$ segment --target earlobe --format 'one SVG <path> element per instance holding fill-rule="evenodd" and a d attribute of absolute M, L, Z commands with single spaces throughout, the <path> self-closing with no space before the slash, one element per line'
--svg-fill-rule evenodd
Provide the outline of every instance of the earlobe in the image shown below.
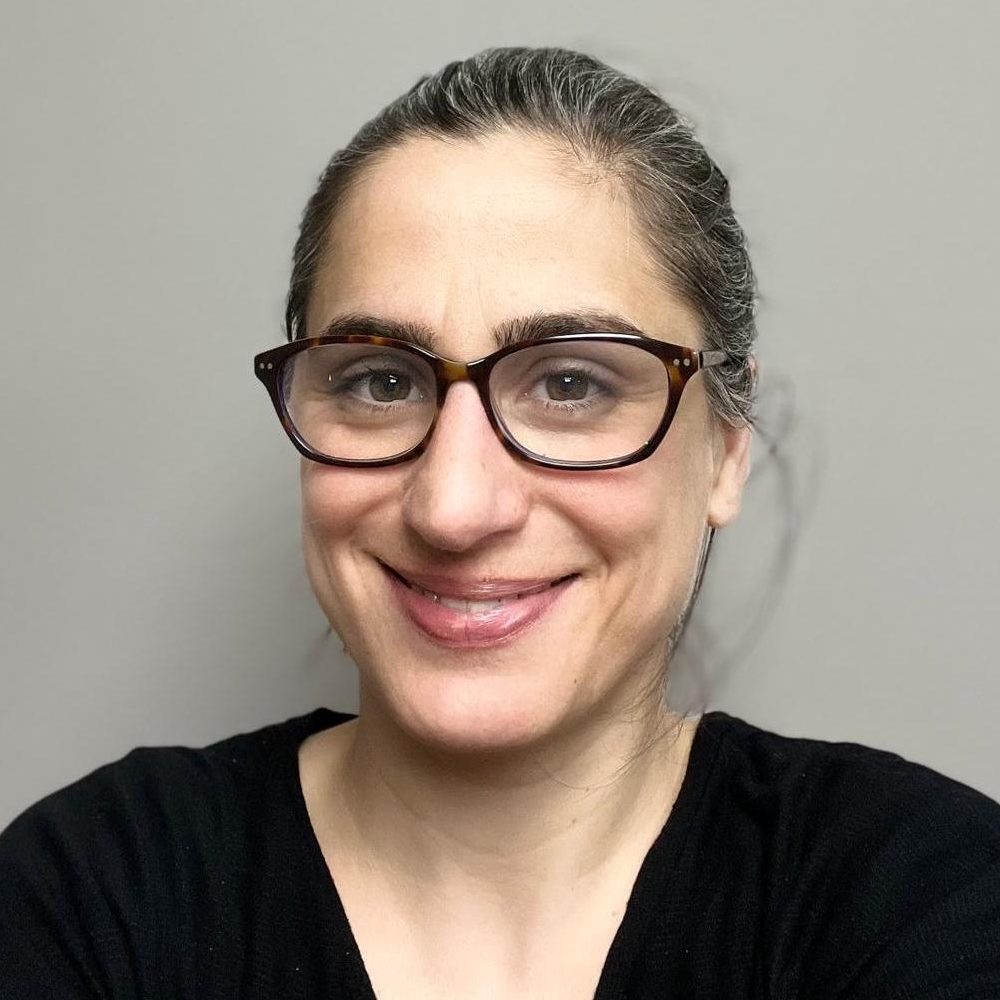
<path fill-rule="evenodd" d="M 721 438 L 721 446 L 713 485 L 708 499 L 707 522 L 713 528 L 723 528 L 736 518 L 741 508 L 743 490 L 750 471 L 750 446 L 753 432 L 749 426 L 735 427 L 723 425 L 718 432 Z"/>

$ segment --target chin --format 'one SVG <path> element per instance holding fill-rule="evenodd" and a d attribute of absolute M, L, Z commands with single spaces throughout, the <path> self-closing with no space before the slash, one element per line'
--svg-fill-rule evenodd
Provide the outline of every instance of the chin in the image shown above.
<path fill-rule="evenodd" d="M 516 676 L 491 676 L 480 673 L 460 676 L 411 677 L 408 683 L 396 684 L 380 698 L 388 714 L 416 741 L 443 752 L 475 754 L 518 750 L 538 745 L 560 729 L 570 711 L 570 706 L 551 685 L 532 684 Z"/>

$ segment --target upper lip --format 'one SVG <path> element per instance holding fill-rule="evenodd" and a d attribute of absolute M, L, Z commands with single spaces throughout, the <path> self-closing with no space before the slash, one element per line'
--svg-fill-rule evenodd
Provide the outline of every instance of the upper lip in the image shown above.
<path fill-rule="evenodd" d="M 441 597 L 462 600 L 496 600 L 537 589 L 541 589 L 551 584 L 568 578 L 572 573 L 545 577 L 491 578 L 474 577 L 400 569 L 383 562 L 383 567 L 406 582 Z"/>

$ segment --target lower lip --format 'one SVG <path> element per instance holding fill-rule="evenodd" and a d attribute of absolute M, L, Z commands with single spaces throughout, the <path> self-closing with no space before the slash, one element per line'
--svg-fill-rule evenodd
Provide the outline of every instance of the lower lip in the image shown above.
<path fill-rule="evenodd" d="M 573 577 L 535 594 L 504 602 L 501 607 L 488 611 L 466 613 L 446 606 L 412 589 L 387 570 L 383 569 L 398 603 L 405 615 L 418 630 L 437 644 L 454 648 L 480 648 L 507 643 L 523 633 L 542 618 L 555 604 L 577 578 Z"/>

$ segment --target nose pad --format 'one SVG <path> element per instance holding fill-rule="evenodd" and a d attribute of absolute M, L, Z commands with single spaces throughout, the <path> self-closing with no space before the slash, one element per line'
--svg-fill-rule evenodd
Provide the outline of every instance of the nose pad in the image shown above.
<path fill-rule="evenodd" d="M 464 551 L 496 533 L 513 531 L 524 521 L 528 506 L 521 475 L 512 474 L 516 459 L 510 455 L 491 424 L 475 386 L 466 381 L 450 385 L 432 427 L 427 448 L 415 463 L 403 500 L 403 519 L 433 547 L 450 551 Z"/>
<path fill-rule="evenodd" d="M 490 451 L 494 445 L 504 450 L 504 446 L 494 429 L 477 390 L 470 382 L 456 382 L 447 387 L 440 402 L 428 435 L 428 441 L 422 461 L 429 457 L 436 461 L 442 457 L 448 460 L 445 464 L 469 467 L 483 460 L 485 452 Z"/>
<path fill-rule="evenodd" d="M 465 385 L 472 386 L 469 375 L 469 369 L 466 364 L 447 360 L 440 360 L 441 376 L 437 381 L 437 406 L 439 414 L 443 407 L 450 390 L 457 385 Z"/>

